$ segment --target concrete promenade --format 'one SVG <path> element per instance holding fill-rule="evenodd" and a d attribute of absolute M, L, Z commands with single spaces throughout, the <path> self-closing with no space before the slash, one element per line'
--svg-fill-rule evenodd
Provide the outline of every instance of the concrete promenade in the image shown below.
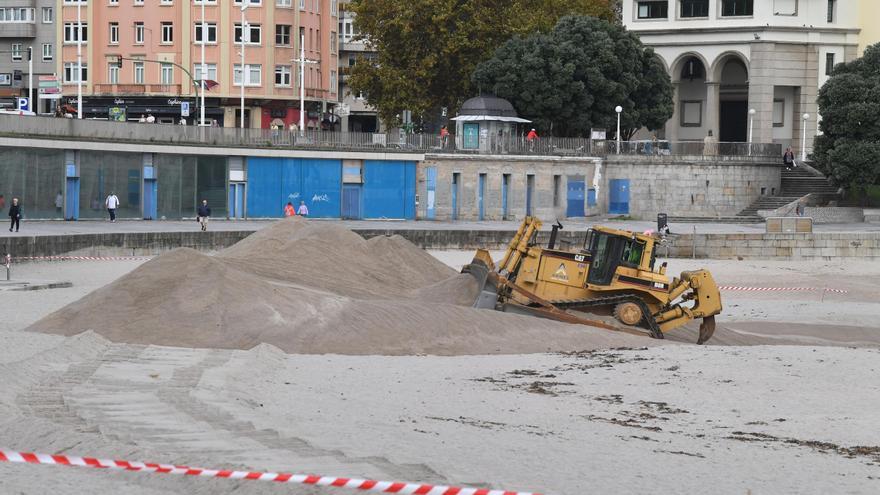
<path fill-rule="evenodd" d="M 97 220 L 65 221 L 28 221 L 24 220 L 19 233 L 8 233 L 8 224 L 2 223 L 5 228 L 0 229 L 0 239 L 11 237 L 57 236 L 92 234 L 132 234 L 199 231 L 197 221 L 158 221 L 120 220 L 115 223 Z M 406 230 L 433 231 L 516 231 L 521 221 L 381 221 L 375 220 L 353 221 L 322 219 L 314 219 L 313 221 L 330 223 L 357 231 Z M 670 223 L 673 234 L 693 234 L 695 226 L 697 234 L 761 234 L 766 231 L 763 224 L 691 223 Z M 599 225 L 642 232 L 657 227 L 653 221 L 623 221 L 602 217 L 592 217 L 587 219 L 568 220 L 562 222 L 566 231 L 583 231 L 594 225 Z M 222 232 L 252 232 L 260 229 L 277 220 L 231 220 L 219 219 L 210 221 L 209 231 Z M 814 224 L 814 233 L 855 233 L 880 232 L 880 223 L 850 223 L 844 224 Z M 545 221 L 543 230 L 549 230 L 551 222 Z"/>

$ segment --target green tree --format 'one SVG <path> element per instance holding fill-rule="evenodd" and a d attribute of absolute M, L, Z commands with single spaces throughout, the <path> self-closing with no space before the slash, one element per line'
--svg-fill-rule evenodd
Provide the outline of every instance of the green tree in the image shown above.
<path fill-rule="evenodd" d="M 636 36 L 619 26 L 603 20 L 584 16 L 567 16 L 560 20 L 551 32 L 513 38 L 498 49 L 492 58 L 479 65 L 472 76 L 476 84 L 500 97 L 510 100 L 521 116 L 532 120 L 540 130 L 558 135 L 586 135 L 591 128 L 616 128 L 616 106 L 622 106 L 621 135 L 628 140 L 639 128 L 659 129 L 673 114 L 673 87 L 663 64 L 650 48 L 644 47 Z"/>
<path fill-rule="evenodd" d="M 821 134 L 816 138 L 813 156 L 820 169 L 830 176 L 840 185 L 862 191 L 867 186 L 880 184 L 880 43 L 867 48 L 862 58 L 835 66 L 831 77 L 819 91 L 818 104 L 822 119 L 820 125 Z"/>
<path fill-rule="evenodd" d="M 374 59 L 360 58 L 351 72 L 350 81 L 352 91 L 365 93 L 370 104 L 375 107 L 384 121 L 395 123 L 402 110 L 411 110 L 414 116 L 432 117 L 444 106 L 453 114 L 464 100 L 476 94 L 478 89 L 473 86 L 471 75 L 477 64 L 491 56 L 495 49 L 514 35 L 550 29 L 562 15 L 569 13 L 593 15 L 613 19 L 614 11 L 610 0 L 545 0 L 539 2 L 520 0 L 354 0 L 348 5 L 356 15 L 355 22 L 362 37 L 378 52 Z"/>

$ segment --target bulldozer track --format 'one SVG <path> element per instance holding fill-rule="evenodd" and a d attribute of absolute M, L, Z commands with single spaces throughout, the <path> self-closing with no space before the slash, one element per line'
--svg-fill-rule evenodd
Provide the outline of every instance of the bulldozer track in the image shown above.
<path fill-rule="evenodd" d="M 664 339 L 663 334 L 651 313 L 646 303 L 639 297 L 632 295 L 618 295 L 605 297 L 575 300 L 570 300 L 548 301 L 554 306 L 559 309 L 564 310 L 586 308 L 592 308 L 606 306 L 612 306 L 624 302 L 632 302 L 638 305 L 642 311 L 643 315 L 643 319 L 647 324 L 652 337 L 658 339 Z"/>

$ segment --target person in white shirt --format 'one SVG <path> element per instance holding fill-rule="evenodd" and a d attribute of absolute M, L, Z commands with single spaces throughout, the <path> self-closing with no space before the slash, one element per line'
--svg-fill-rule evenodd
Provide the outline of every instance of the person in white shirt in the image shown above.
<path fill-rule="evenodd" d="M 116 222 L 116 211 L 119 205 L 119 200 L 112 190 L 105 200 L 105 205 L 109 213 L 111 222 Z"/>
<path fill-rule="evenodd" d="M 304 201 L 301 201 L 300 205 L 297 211 L 297 214 L 301 216 L 306 217 L 309 215 L 309 211 Z"/>
<path fill-rule="evenodd" d="M 147 118 L 146 119 L 146 123 L 155 123 L 156 119 L 155 118 L 152 114 L 148 114 Z"/>
<path fill-rule="evenodd" d="M 146 123 L 146 117 L 142 114 L 139 119 L 138 122 L 141 123 Z"/>

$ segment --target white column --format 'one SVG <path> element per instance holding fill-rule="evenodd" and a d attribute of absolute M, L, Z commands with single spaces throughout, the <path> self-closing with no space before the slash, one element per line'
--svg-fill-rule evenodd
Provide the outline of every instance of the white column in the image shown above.
<path fill-rule="evenodd" d="M 82 31 L 81 10 L 82 0 L 77 1 L 77 102 L 78 104 L 77 119 L 83 119 L 82 98 Z"/>

